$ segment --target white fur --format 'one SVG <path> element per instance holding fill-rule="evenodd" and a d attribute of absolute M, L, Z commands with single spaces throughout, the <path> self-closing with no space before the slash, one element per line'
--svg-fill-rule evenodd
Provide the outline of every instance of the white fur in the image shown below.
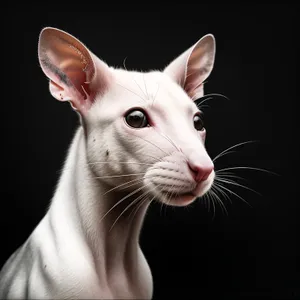
<path fill-rule="evenodd" d="M 145 214 L 151 200 L 161 201 L 171 205 L 187 205 L 208 191 L 214 179 L 213 170 L 205 181 L 196 182 L 192 168 L 211 168 L 212 163 L 205 149 L 205 131 L 197 131 L 193 124 L 193 117 L 198 110 L 191 98 L 196 94 L 203 93 L 202 81 L 209 75 L 211 68 L 203 68 L 200 81 L 192 82 L 194 92 L 191 96 L 181 83 L 187 84 L 185 67 L 175 76 L 184 76 L 175 81 L 170 72 L 176 63 L 164 72 L 156 71 L 142 73 L 110 68 L 104 70 L 95 63 L 97 76 L 101 72 L 101 78 L 108 78 L 104 89 L 95 93 L 93 101 L 88 96 L 89 106 L 83 106 L 81 95 L 69 92 L 76 98 L 72 105 L 81 115 L 82 125 L 78 129 L 70 147 L 64 168 L 48 211 L 24 244 L 11 256 L 0 273 L 0 299 L 7 299 L 122 299 L 151 299 L 153 291 L 151 271 L 139 245 L 139 235 Z M 138 129 L 129 127 L 124 120 L 124 113 L 134 107 L 144 109 L 151 118 L 152 126 Z M 61 83 L 61 88 L 51 82 L 50 90 L 57 98 L 61 91 L 69 102 L 68 88 Z M 187 63 L 192 53 L 186 52 L 185 62 L 180 57 L 180 65 Z M 82 48 L 78 48 L 78 55 L 82 55 Z M 118 203 L 123 197 L 127 197 L 122 203 Z M 52 74 L 44 72 L 53 80 Z M 131 185 L 123 185 L 131 180 Z M 213 65 L 210 60 L 207 66 Z"/>

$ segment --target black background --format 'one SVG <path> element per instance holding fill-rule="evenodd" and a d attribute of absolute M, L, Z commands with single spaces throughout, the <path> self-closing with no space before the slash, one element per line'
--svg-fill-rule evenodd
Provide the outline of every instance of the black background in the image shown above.
<path fill-rule="evenodd" d="M 24 11 L 14 11 L 12 7 L 2 12 L 4 24 L 2 28 L 2 64 L 1 96 L 2 110 L 1 211 L 0 216 L 1 266 L 8 257 L 27 237 L 42 217 L 52 196 L 67 149 L 78 123 L 78 118 L 68 105 L 55 100 L 48 91 L 48 82 L 37 62 L 37 45 L 39 32 L 45 26 L 57 27 L 71 33 L 82 41 L 96 54 L 112 66 L 122 66 L 125 56 L 127 68 L 140 70 L 161 69 L 173 59 L 207 33 L 215 34 L 217 48 L 215 67 L 205 86 L 205 93 L 221 93 L 229 97 L 229 101 L 219 98 L 209 101 L 210 107 L 204 110 L 207 130 L 207 148 L 212 157 L 233 144 L 249 140 L 257 140 L 260 142 L 240 147 L 238 152 L 220 159 L 216 169 L 228 166 L 247 166 L 263 168 L 276 172 L 279 176 L 248 170 L 235 173 L 245 178 L 248 186 L 260 192 L 262 197 L 243 189 L 230 187 L 250 203 L 251 207 L 231 195 L 232 204 L 224 199 L 228 216 L 217 206 L 215 217 L 200 201 L 187 208 L 163 208 L 161 212 L 159 205 L 152 205 L 146 218 L 141 237 L 141 244 L 152 270 L 154 281 L 154 299 L 188 298 L 205 299 L 293 299 L 300 296 L 299 289 L 300 285 L 297 243 L 298 189 L 299 133 L 297 127 L 297 104 L 299 96 L 296 92 L 298 76 L 297 68 L 299 32 L 297 28 L 298 11 L 295 5 L 287 4 L 257 5 L 206 5 L 199 3 L 181 11 L 152 12 L 146 9 L 156 8 L 158 4 L 146 3 L 144 11 L 120 11 L 78 12 L 64 11 L 48 12 L 45 7 L 40 13 L 28 5 Z"/>

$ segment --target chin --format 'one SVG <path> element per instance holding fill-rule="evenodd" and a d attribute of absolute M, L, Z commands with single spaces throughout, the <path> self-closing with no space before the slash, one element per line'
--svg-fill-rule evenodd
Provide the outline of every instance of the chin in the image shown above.
<path fill-rule="evenodd" d="M 208 178 L 204 181 L 197 184 L 195 188 L 191 191 L 189 192 L 185 192 L 181 194 L 174 194 L 176 195 L 170 197 L 169 193 L 165 193 L 158 198 L 162 199 L 159 201 L 162 202 L 167 205 L 172 206 L 179 206 L 177 207 L 187 206 L 191 204 L 197 199 L 204 196 L 211 188 L 213 184 L 215 176 L 215 172 L 212 172 Z"/>

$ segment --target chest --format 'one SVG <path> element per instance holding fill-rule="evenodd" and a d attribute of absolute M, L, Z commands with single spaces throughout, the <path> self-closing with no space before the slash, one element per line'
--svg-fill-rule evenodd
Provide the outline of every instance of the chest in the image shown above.
<path fill-rule="evenodd" d="M 141 250 L 135 263 L 131 262 L 130 267 L 125 265 L 120 265 L 117 271 L 114 272 L 109 276 L 106 279 L 107 284 L 105 288 L 107 292 L 106 298 L 117 299 L 152 299 L 153 291 L 153 280 L 151 272 L 149 265 L 144 256 Z"/>

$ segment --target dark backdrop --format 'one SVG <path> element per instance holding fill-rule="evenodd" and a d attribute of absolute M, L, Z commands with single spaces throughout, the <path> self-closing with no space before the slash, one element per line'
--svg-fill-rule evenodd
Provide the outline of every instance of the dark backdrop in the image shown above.
<path fill-rule="evenodd" d="M 125 56 L 127 68 L 146 70 L 163 67 L 171 60 L 194 43 L 206 33 L 214 33 L 217 47 L 215 68 L 206 84 L 206 93 L 222 93 L 231 99 L 216 98 L 209 102 L 210 107 L 205 109 L 207 132 L 207 146 L 209 153 L 213 156 L 230 146 L 248 140 L 260 141 L 240 148 L 237 152 L 221 159 L 215 168 L 229 166 L 248 166 L 262 168 L 276 172 L 279 176 L 252 170 L 237 170 L 236 174 L 245 178 L 247 185 L 263 195 L 259 196 L 250 191 L 231 186 L 233 190 L 244 198 L 251 207 L 232 194 L 231 203 L 224 198 L 228 216 L 217 206 L 215 216 L 200 201 L 187 208 L 165 208 L 160 212 L 160 205 L 152 205 L 146 218 L 141 238 L 141 244 L 151 267 L 154 279 L 154 299 L 170 299 L 174 297 L 204 299 L 294 299 L 299 295 L 299 273 L 296 224 L 299 213 L 297 208 L 299 197 L 295 193 L 298 183 L 297 166 L 299 158 L 299 133 L 297 127 L 297 73 L 299 31 L 296 31 L 298 14 L 296 5 L 272 4 L 265 8 L 261 5 L 216 5 L 207 6 L 202 3 L 181 12 L 153 12 L 145 10 L 151 6 L 158 7 L 153 3 L 148 3 L 144 11 L 60 12 L 37 11 L 28 4 L 27 11 L 3 10 L 1 14 L 6 22 L 1 33 L 3 55 L 1 61 L 2 69 L 1 92 L 2 113 L 1 208 L 0 230 L 1 242 L 1 266 L 8 257 L 27 237 L 43 216 L 53 193 L 68 146 L 78 123 L 77 115 L 68 107 L 52 98 L 48 90 L 48 82 L 37 62 L 37 45 L 39 32 L 45 26 L 58 27 L 74 35 L 82 41 L 95 53 L 112 66 L 122 66 Z"/>

